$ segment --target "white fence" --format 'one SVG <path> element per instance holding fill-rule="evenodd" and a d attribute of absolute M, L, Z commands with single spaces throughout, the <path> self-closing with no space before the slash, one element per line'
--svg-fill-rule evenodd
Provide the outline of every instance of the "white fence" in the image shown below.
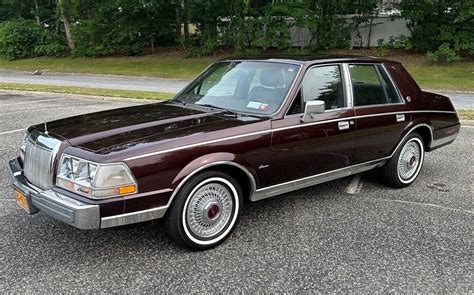
<path fill-rule="evenodd" d="M 407 26 L 407 20 L 398 18 L 392 20 L 389 16 L 381 16 L 373 19 L 372 29 L 370 33 L 370 46 L 369 45 L 368 39 L 370 28 L 369 23 L 362 23 L 357 30 L 351 32 L 351 41 L 353 47 L 377 47 L 378 45 L 378 40 L 383 39 L 384 41 L 388 41 L 390 37 L 398 37 L 402 35 L 410 36 L 410 32 Z M 291 29 L 291 47 L 306 47 L 311 40 L 311 36 L 307 28 L 293 27 Z M 352 22 L 353 14 L 344 16 L 349 24 Z M 312 41 L 317 43 L 317 40 Z"/>

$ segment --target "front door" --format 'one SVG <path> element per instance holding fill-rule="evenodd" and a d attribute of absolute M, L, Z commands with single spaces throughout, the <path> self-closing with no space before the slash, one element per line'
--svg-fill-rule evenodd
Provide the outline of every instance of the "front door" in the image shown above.
<path fill-rule="evenodd" d="M 348 105 L 349 97 L 345 88 L 343 69 L 341 65 L 328 65 L 316 66 L 307 70 L 299 92 L 285 118 L 272 121 L 272 156 L 268 170 L 270 176 L 268 186 L 276 186 L 294 183 L 305 178 L 310 178 L 331 171 L 346 167 L 352 164 L 352 156 L 354 145 L 355 133 L 354 110 Z M 325 112 L 314 115 L 311 122 L 302 122 L 305 103 L 311 100 L 321 100 L 325 102 Z"/>

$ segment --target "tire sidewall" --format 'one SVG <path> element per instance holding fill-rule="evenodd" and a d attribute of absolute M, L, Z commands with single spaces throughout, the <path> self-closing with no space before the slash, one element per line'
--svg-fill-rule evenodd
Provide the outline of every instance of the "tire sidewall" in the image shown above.
<path fill-rule="evenodd" d="M 425 151 L 423 141 L 421 137 L 417 134 L 412 134 L 406 139 L 397 154 L 395 166 L 397 170 L 396 173 L 397 180 L 404 186 L 407 186 L 411 184 L 416 179 L 420 172 L 424 162 L 424 157 Z M 420 151 L 420 159 L 418 165 L 415 172 L 410 178 L 405 180 L 400 176 L 400 172 L 398 168 L 398 164 L 400 160 L 401 154 L 405 146 L 411 142 L 416 142 Z"/>
<path fill-rule="evenodd" d="M 173 205 L 173 206 L 177 206 L 176 218 L 169 221 L 178 223 L 179 235 L 182 241 L 190 248 L 200 250 L 208 249 L 218 245 L 228 238 L 235 228 L 238 222 L 243 202 L 242 193 L 240 186 L 233 178 L 226 174 L 219 171 L 210 171 L 205 173 L 198 175 L 187 182 L 180 191 Z M 210 238 L 204 239 L 200 239 L 192 234 L 191 230 L 188 228 L 186 214 L 190 199 L 197 190 L 204 185 L 213 182 L 217 182 L 228 189 L 232 196 L 234 204 L 232 214 L 226 226 L 218 233 Z"/>

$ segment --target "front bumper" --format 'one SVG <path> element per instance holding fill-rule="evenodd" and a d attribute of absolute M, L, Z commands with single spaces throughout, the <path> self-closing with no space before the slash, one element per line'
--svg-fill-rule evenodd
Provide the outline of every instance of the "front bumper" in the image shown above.
<path fill-rule="evenodd" d="M 42 190 L 31 185 L 24 176 L 22 168 L 20 164 L 20 158 L 9 160 L 9 166 L 10 173 L 13 179 L 13 186 L 25 195 L 31 210 L 31 214 L 41 211 L 54 218 L 80 229 L 96 229 L 100 228 L 101 221 L 99 207 L 100 206 L 83 203 L 51 190 Z"/>

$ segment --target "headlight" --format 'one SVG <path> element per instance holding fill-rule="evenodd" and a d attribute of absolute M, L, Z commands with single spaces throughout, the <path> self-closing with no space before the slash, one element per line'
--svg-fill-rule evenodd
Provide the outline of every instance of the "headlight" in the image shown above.
<path fill-rule="evenodd" d="M 20 147 L 20 157 L 24 163 L 24 158 L 26 151 L 26 144 L 28 139 L 28 135 L 26 132 L 23 136 Z"/>
<path fill-rule="evenodd" d="M 99 164 L 91 162 L 75 157 L 67 155 L 63 155 L 60 162 L 56 179 L 56 185 L 67 190 L 92 198 L 100 198 L 127 195 L 132 193 L 136 193 L 137 189 L 136 183 L 128 167 L 124 163 L 112 164 Z"/>

